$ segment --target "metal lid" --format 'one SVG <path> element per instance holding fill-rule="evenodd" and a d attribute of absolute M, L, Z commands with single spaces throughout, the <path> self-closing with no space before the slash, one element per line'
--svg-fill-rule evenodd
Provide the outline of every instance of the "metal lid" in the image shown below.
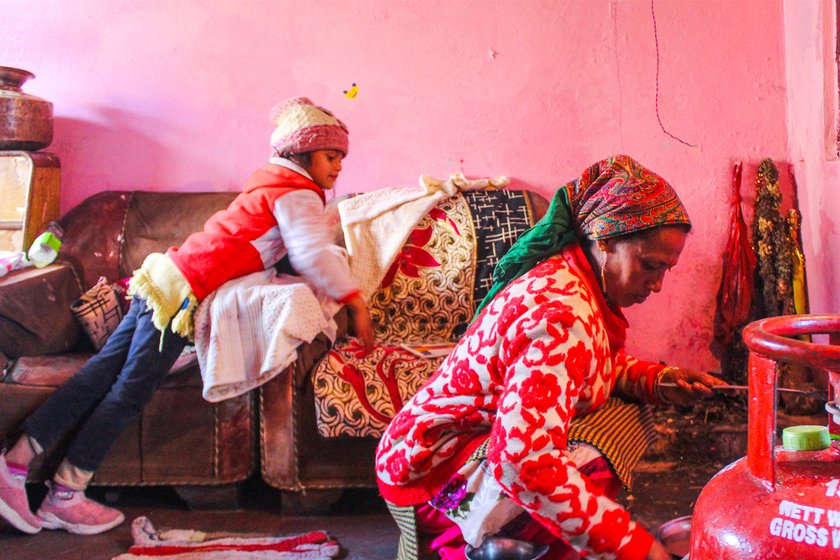
<path fill-rule="evenodd" d="M 801 425 L 789 427 L 784 429 L 782 435 L 782 439 L 783 445 L 786 450 L 796 451 L 803 450 L 819 450 L 828 448 L 830 445 L 830 438 L 828 430 L 826 426 L 811 425 Z"/>

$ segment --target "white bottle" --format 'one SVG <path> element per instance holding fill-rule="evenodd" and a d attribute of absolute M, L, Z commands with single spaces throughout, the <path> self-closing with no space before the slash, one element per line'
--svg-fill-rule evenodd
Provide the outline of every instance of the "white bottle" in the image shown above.
<path fill-rule="evenodd" d="M 61 239 L 63 235 L 63 231 L 60 225 L 56 222 L 52 222 L 47 226 L 47 230 L 36 238 L 29 249 L 27 256 L 29 261 L 37 268 L 42 268 L 52 263 L 56 259 L 62 243 Z"/>

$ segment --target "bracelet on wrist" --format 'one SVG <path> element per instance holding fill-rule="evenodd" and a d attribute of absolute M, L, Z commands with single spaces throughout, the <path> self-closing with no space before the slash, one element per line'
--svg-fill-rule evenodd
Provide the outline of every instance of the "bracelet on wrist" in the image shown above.
<path fill-rule="evenodd" d="M 670 402 L 662 395 L 660 385 L 664 376 L 669 373 L 678 370 L 679 368 L 671 366 L 667 366 L 658 372 L 655 378 L 653 386 L 653 390 L 655 397 L 659 400 L 664 403 Z"/>

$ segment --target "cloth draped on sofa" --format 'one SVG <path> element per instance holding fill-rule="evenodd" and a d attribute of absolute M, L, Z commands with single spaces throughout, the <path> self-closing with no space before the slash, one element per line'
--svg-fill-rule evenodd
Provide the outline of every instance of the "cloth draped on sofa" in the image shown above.
<path fill-rule="evenodd" d="M 371 314 L 374 321 L 377 347 L 367 356 L 355 339 L 340 340 L 317 367 L 313 378 L 319 432 L 324 436 L 379 437 L 395 413 L 419 388 L 434 371 L 442 359 L 419 358 L 402 348 L 401 344 L 423 344 L 455 341 L 470 321 L 475 304 L 487 293 L 493 267 L 517 237 L 537 220 L 523 192 L 504 190 L 463 192 L 443 199 L 416 225 L 376 291 L 371 295 Z"/>

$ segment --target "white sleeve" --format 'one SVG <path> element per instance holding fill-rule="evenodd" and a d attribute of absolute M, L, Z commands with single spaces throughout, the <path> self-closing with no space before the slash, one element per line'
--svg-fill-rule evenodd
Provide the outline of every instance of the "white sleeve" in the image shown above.
<path fill-rule="evenodd" d="M 299 190 L 280 197 L 275 203 L 274 212 L 292 267 L 309 283 L 339 301 L 357 291 L 358 287 L 350 272 L 345 251 L 334 243 L 333 233 L 327 222 L 323 202 L 317 194 L 308 190 Z"/>

